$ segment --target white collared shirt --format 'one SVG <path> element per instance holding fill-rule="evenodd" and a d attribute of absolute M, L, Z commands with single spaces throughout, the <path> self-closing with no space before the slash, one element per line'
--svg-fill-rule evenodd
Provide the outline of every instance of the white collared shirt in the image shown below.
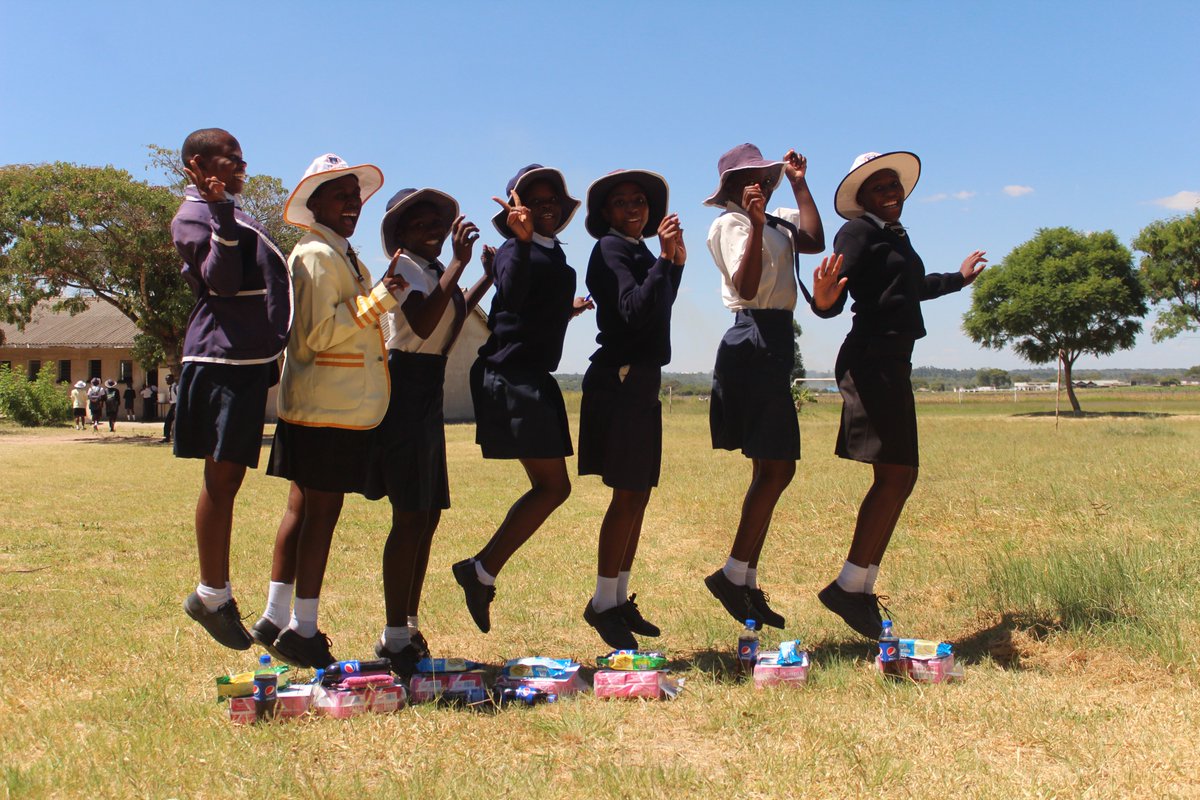
<path fill-rule="evenodd" d="M 791 239 L 786 233 L 768 225 L 764 226 L 761 276 L 756 296 L 751 299 L 742 298 L 732 283 L 753 230 L 749 218 L 740 205 L 730 202 L 726 204 L 727 211 L 712 222 L 707 241 L 708 248 L 722 276 L 722 302 L 730 310 L 755 309 L 779 309 L 794 310 L 797 302 L 797 286 L 793 268 L 793 252 Z M 797 209 L 778 208 L 768 212 L 799 227 L 801 215 Z"/>
<path fill-rule="evenodd" d="M 441 318 L 428 338 L 422 339 L 412 330 L 402 309 L 399 305 L 386 315 L 387 328 L 386 347 L 404 352 L 443 355 L 448 352 L 462 327 L 466 309 L 462 292 L 455 287 Z M 394 272 L 404 278 L 410 284 L 404 298 L 410 293 L 418 292 L 428 298 L 440 281 L 441 275 L 432 263 L 417 255 L 404 253 L 397 258 Z"/>
<path fill-rule="evenodd" d="M 632 244 L 640 244 L 645 240 L 641 237 L 629 237 L 614 228 L 610 228 L 608 233 L 619 237 Z"/>
<path fill-rule="evenodd" d="M 548 249 L 553 249 L 560 241 L 555 237 L 546 237 L 533 231 L 532 236 L 532 242 Z"/>

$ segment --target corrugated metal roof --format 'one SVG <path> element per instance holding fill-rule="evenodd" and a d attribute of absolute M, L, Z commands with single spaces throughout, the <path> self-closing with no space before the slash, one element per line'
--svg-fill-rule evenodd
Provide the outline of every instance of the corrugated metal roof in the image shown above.
<path fill-rule="evenodd" d="M 0 347 L 112 347 L 125 348 L 132 347 L 134 338 L 138 331 L 134 323 L 114 306 L 99 299 L 89 299 L 87 310 L 73 316 L 65 311 L 56 313 L 51 310 L 51 301 L 44 301 L 35 308 L 32 318 L 22 332 L 15 325 L 0 323 L 4 336 L 4 343 Z"/>

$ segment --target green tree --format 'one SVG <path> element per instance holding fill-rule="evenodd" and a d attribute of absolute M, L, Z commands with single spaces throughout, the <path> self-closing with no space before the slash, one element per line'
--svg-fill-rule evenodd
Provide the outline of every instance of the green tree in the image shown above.
<path fill-rule="evenodd" d="M 59 162 L 41 165 L 11 165 L 0 167 L 0 308 L 0 318 L 23 327 L 37 303 L 49 299 L 55 309 L 77 313 L 85 308 L 88 295 L 114 305 L 140 329 L 134 348 L 142 356 L 162 354 L 160 361 L 142 362 L 148 366 L 165 361 L 177 366 L 193 297 L 179 272 L 179 258 L 171 240 L 169 226 L 179 201 L 168 189 L 134 180 L 127 172 L 111 167 L 88 167 Z"/>
<path fill-rule="evenodd" d="M 976 385 L 982 387 L 1005 388 L 1012 386 L 1012 380 L 1007 371 L 995 368 L 984 368 L 977 371 L 975 381 Z"/>
<path fill-rule="evenodd" d="M 1189 215 L 1170 220 L 1157 221 L 1145 227 L 1133 241 L 1134 248 L 1146 254 L 1140 261 L 1139 273 L 1148 298 L 1150 302 L 1167 304 L 1165 309 L 1159 313 L 1152 330 L 1153 340 L 1161 341 L 1184 332 L 1200 329 L 1200 208 Z"/>
<path fill-rule="evenodd" d="M 803 360 L 800 344 L 802 333 L 801 325 L 793 319 L 794 353 L 794 360 L 791 375 L 792 382 L 806 377 L 806 371 Z"/>
<path fill-rule="evenodd" d="M 0 412 L 20 425 L 28 427 L 50 425 L 64 421 L 72 415 L 67 384 L 58 384 L 55 379 L 55 367 L 50 363 L 44 363 L 35 379 L 31 380 L 7 366 L 0 367 Z"/>
<path fill-rule="evenodd" d="M 1082 411 L 1071 384 L 1071 369 L 1080 354 L 1107 355 L 1133 346 L 1147 308 L 1144 291 L 1132 263 L 1132 255 L 1110 231 L 1085 234 L 1064 227 L 1040 229 L 1032 239 L 1018 246 L 1000 263 L 985 270 L 974 283 L 971 307 L 964 317 L 964 327 L 970 338 L 986 347 L 998 349 L 1009 345 L 1033 365 L 1061 359 L 1070 402 L 1076 415 Z"/>

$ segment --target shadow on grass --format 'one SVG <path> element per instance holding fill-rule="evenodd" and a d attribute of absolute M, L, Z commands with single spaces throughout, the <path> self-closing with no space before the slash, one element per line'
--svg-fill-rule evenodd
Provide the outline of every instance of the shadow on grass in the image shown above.
<path fill-rule="evenodd" d="M 678 655 L 667 662 L 667 668 L 675 672 L 694 670 L 707 674 L 716 682 L 722 684 L 736 684 L 743 681 L 733 652 L 722 650 L 706 649 Z"/>
<path fill-rule="evenodd" d="M 1062 418 L 1071 419 L 1125 418 L 1144 419 L 1156 419 L 1176 416 L 1175 414 L 1162 412 L 1112 411 L 1099 412 L 1093 411 L 1083 411 L 1078 414 L 1068 411 L 1057 414 Z M 1037 411 L 1036 412 L 1014 413 L 1012 417 L 1023 418 L 1051 418 L 1055 416 L 1055 411 Z"/>
<path fill-rule="evenodd" d="M 1020 648 L 1014 640 L 1014 633 L 1018 631 L 1036 641 L 1042 641 L 1066 629 L 1063 624 L 1046 615 L 1024 612 L 1005 612 L 997 623 L 953 643 L 956 660 L 966 664 L 977 664 L 987 657 L 1003 669 L 1016 671 L 1024 669 L 1020 661 Z"/>

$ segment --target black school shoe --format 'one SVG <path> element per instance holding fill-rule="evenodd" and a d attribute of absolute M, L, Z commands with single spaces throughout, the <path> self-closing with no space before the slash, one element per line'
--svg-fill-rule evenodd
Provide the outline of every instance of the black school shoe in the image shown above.
<path fill-rule="evenodd" d="M 234 650 L 248 650 L 252 645 L 252 639 L 242 622 L 236 601 L 231 599 L 213 611 L 209 611 L 204 605 L 197 593 L 193 592 L 184 600 L 183 607 L 186 614 L 201 625 L 221 645 Z"/>
<path fill-rule="evenodd" d="M 761 588 L 748 588 L 747 590 L 754 613 L 754 619 L 762 624 L 781 629 L 787 625 L 784 617 L 769 607 L 769 596 Z M 756 630 L 760 627 L 756 625 Z"/>
<path fill-rule="evenodd" d="M 387 648 L 382 641 L 376 641 L 375 652 L 378 658 L 386 659 L 391 663 L 391 671 L 405 680 L 409 680 L 416 671 L 416 665 L 423 658 L 428 656 L 422 654 L 421 649 L 412 642 L 397 651 Z"/>
<path fill-rule="evenodd" d="M 656 637 L 661 636 L 661 630 L 655 625 L 646 620 L 641 614 L 635 601 L 637 594 L 633 593 L 626 602 L 617 607 L 626 626 L 631 632 L 641 636 Z"/>
<path fill-rule="evenodd" d="M 474 558 L 461 561 L 453 565 L 452 571 L 456 580 L 464 591 L 466 604 L 474 622 L 482 632 L 486 633 L 490 632 L 490 619 L 489 608 L 496 595 L 495 586 L 484 585 L 479 579 L 475 567 Z"/>
<path fill-rule="evenodd" d="M 274 644 L 283 630 L 265 617 L 262 617 L 251 626 L 250 635 L 254 642 L 267 651 L 275 659 L 281 661 L 285 660 L 275 647 Z"/>
<path fill-rule="evenodd" d="M 743 624 L 749 619 L 755 619 L 755 610 L 746 586 L 739 586 L 732 583 L 725 574 L 722 568 L 718 570 L 704 579 L 704 583 L 709 590 L 721 603 L 724 608 L 734 619 Z M 757 630 L 761 622 L 756 625 Z"/>
<path fill-rule="evenodd" d="M 619 606 L 601 612 L 596 612 L 590 599 L 583 612 L 583 619 L 596 630 L 604 642 L 615 649 L 636 650 L 639 645 L 626 624 Z"/>
<path fill-rule="evenodd" d="M 863 593 L 848 592 L 840 587 L 835 580 L 818 593 L 819 600 L 831 611 L 841 617 L 846 624 L 861 635 L 869 639 L 878 640 L 883 627 L 877 617 L 878 612 L 874 597 Z"/>
<path fill-rule="evenodd" d="M 294 666 L 316 669 L 324 669 L 338 660 L 330 653 L 331 640 L 319 630 L 313 637 L 300 636 L 295 630 L 288 628 L 283 631 L 275 642 L 274 647 L 280 659 Z"/>

